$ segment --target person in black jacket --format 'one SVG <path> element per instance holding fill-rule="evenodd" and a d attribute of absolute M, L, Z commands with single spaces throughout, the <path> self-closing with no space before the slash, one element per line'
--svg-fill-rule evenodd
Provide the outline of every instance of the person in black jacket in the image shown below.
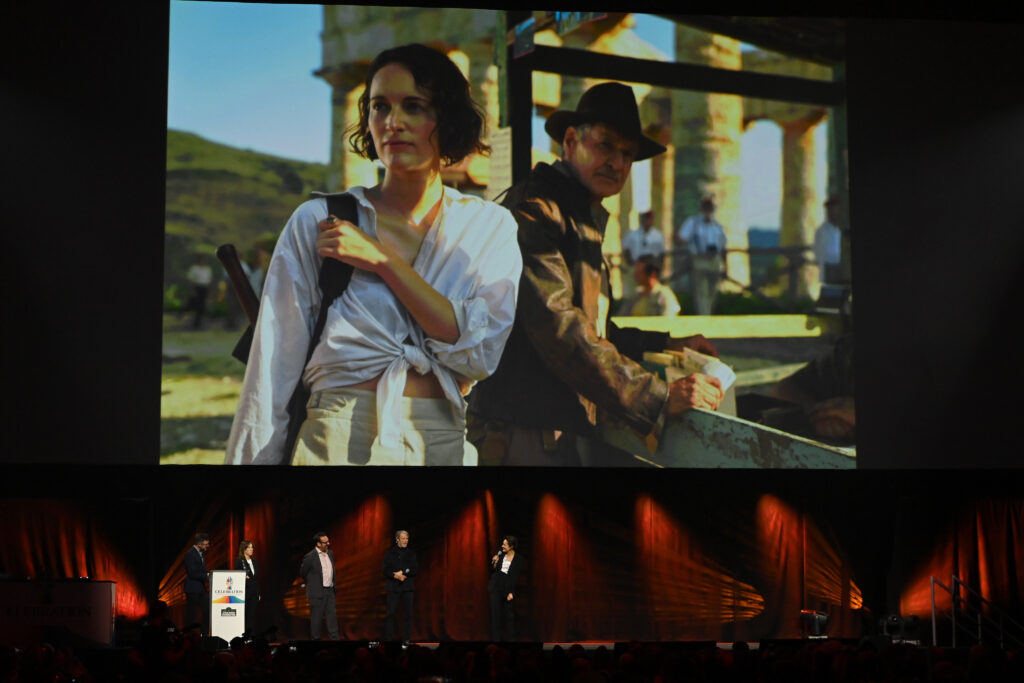
<path fill-rule="evenodd" d="M 418 570 L 416 552 L 408 546 L 410 536 L 407 530 L 399 530 L 395 532 L 395 544 L 388 549 L 384 556 L 382 567 L 382 572 L 385 578 L 386 600 L 386 611 L 384 640 L 394 640 L 395 621 L 400 602 L 404 604 L 404 639 L 407 643 L 411 639 L 414 586 L 414 577 Z"/>
<path fill-rule="evenodd" d="M 499 642 L 503 640 L 502 635 L 503 626 L 508 641 L 515 640 L 515 601 L 516 585 L 522 565 L 522 558 L 517 552 L 517 538 L 510 535 L 503 537 L 500 551 L 491 558 L 491 574 L 488 585 L 491 608 L 491 620 L 492 640 Z"/>
<path fill-rule="evenodd" d="M 254 548 L 253 542 L 249 540 L 241 540 L 239 547 L 239 552 L 234 569 L 246 571 L 245 596 L 245 634 L 253 636 L 253 626 L 256 622 L 258 604 L 261 599 L 260 589 L 257 574 L 257 567 L 255 559 L 253 558 Z"/>
<path fill-rule="evenodd" d="M 200 531 L 194 535 L 194 544 L 186 553 L 184 559 L 186 574 L 183 587 L 186 598 L 186 614 L 185 623 L 186 627 L 197 618 L 201 628 L 201 633 L 206 636 L 209 632 L 209 612 L 210 604 L 207 583 L 209 578 L 206 567 L 205 557 L 210 545 L 209 535 Z"/>
<path fill-rule="evenodd" d="M 644 134 L 632 87 L 611 81 L 593 86 L 580 97 L 576 111 L 555 111 L 546 121 L 545 130 L 563 149 L 562 158 L 552 164 L 540 163 L 508 190 L 502 203 L 515 216 L 523 264 L 513 328 L 495 372 L 475 386 L 469 396 L 470 440 L 478 447 L 480 462 L 521 466 L 625 466 L 639 463 L 632 455 L 611 447 L 600 437 L 600 423 L 622 422 L 638 433 L 660 439 L 666 421 L 692 408 L 715 410 L 724 396 L 719 379 L 697 372 L 668 383 L 642 365 L 644 352 L 689 349 L 716 356 L 718 350 L 702 335 L 683 337 L 616 326 L 609 316 L 611 292 L 602 246 L 609 214 L 600 201 L 618 195 L 627 182 L 632 163 L 666 152 L 666 148 Z"/>

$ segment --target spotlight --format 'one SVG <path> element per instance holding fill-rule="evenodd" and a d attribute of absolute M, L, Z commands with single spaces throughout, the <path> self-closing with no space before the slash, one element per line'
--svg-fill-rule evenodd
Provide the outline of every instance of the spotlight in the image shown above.
<path fill-rule="evenodd" d="M 891 614 L 881 620 L 881 625 L 883 633 L 890 638 L 894 644 L 906 643 L 907 644 L 920 645 L 920 639 L 919 635 L 920 621 L 919 617 L 912 615 L 904 617 L 897 614 Z"/>
<path fill-rule="evenodd" d="M 802 609 L 800 612 L 801 629 L 803 637 L 811 639 L 822 639 L 827 638 L 826 632 L 828 617 L 827 613 L 814 610 Z"/>

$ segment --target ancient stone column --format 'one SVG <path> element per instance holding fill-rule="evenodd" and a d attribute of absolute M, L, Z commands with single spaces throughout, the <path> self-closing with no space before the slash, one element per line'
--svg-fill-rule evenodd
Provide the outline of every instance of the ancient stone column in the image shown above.
<path fill-rule="evenodd" d="M 746 227 L 742 222 L 740 202 L 740 141 L 743 113 L 742 100 L 739 96 L 679 90 L 672 90 L 672 143 L 675 148 L 672 222 L 677 229 L 687 217 L 698 212 L 700 198 L 704 195 L 714 195 L 716 206 L 715 218 L 724 226 L 728 248 L 746 249 L 748 245 Z M 739 41 L 677 24 L 675 31 L 676 60 L 722 68 L 739 69 L 741 62 Z M 750 282 L 749 261 L 747 253 L 730 253 L 727 262 L 729 277 L 745 284 Z"/>
<path fill-rule="evenodd" d="M 822 220 L 821 206 L 815 184 L 816 170 L 814 132 L 817 121 L 816 117 L 780 123 L 783 133 L 783 194 L 780 239 L 781 246 L 813 245 L 815 230 Z M 788 292 L 790 296 L 801 298 L 816 297 L 818 284 L 817 267 L 806 262 L 799 270 L 795 280 L 788 281 Z"/>
<path fill-rule="evenodd" d="M 471 88 L 471 94 L 474 100 L 483 107 L 485 114 L 485 139 L 489 139 L 490 134 L 498 127 L 500 114 L 499 105 L 498 80 L 497 66 L 493 63 L 494 49 L 490 41 L 478 40 L 462 46 L 463 52 L 467 55 L 469 62 L 469 71 L 467 75 Z"/>
<path fill-rule="evenodd" d="M 330 173 L 328 180 L 330 190 L 341 190 L 354 185 L 371 186 L 377 184 L 377 172 L 375 163 L 352 152 L 348 142 L 349 128 L 359 122 L 358 100 L 365 88 L 364 84 L 366 65 L 346 65 L 341 68 L 335 69 L 325 76 L 332 86 L 332 107 Z"/>
<path fill-rule="evenodd" d="M 673 236 L 678 226 L 674 224 L 673 213 L 675 148 L 672 144 L 671 106 L 670 91 L 656 86 L 640 105 L 641 121 L 646 125 L 645 134 L 666 147 L 666 152 L 651 158 L 650 197 L 650 207 L 655 213 L 656 224 L 663 235 L 668 252 L 672 250 Z M 671 263 L 666 258 L 666 267 L 662 274 L 665 279 L 672 275 Z"/>
<path fill-rule="evenodd" d="M 675 147 L 668 143 L 666 152 L 651 159 L 651 209 L 655 211 L 655 219 L 665 239 L 666 250 L 670 252 L 673 247 L 673 237 L 679 226 L 674 223 L 673 216 L 674 186 L 673 178 L 675 163 Z M 672 273 L 671 263 L 667 263 L 668 271 L 667 276 Z"/>
<path fill-rule="evenodd" d="M 748 124 L 756 119 L 771 119 L 783 130 L 783 191 L 781 217 L 780 246 L 812 244 L 814 230 L 824 217 L 816 186 L 816 159 L 814 139 L 814 128 L 828 113 L 822 106 L 772 100 L 746 99 L 744 113 Z M 827 80 L 833 77 L 832 70 L 826 66 L 798 60 L 767 52 L 756 51 L 744 54 L 744 65 L 749 69 L 764 73 L 810 79 Z M 790 296 L 817 298 L 816 265 L 805 264 L 797 276 L 787 283 Z M 830 160 L 830 175 L 835 171 Z"/>

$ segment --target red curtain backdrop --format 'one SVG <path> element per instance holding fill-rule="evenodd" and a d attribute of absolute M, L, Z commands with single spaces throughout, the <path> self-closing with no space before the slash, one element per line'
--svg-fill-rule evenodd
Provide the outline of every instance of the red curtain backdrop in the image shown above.
<path fill-rule="evenodd" d="M 635 524 L 642 583 L 646 599 L 644 605 L 650 617 L 650 630 L 645 637 L 652 640 L 718 640 L 725 636 L 723 625 L 734 622 L 746 622 L 762 613 L 765 608 L 764 599 L 753 586 L 731 575 L 701 550 L 684 525 L 661 504 L 649 495 L 639 495 L 635 507 Z"/>
<path fill-rule="evenodd" d="M 208 571 L 233 568 L 234 558 L 237 553 L 237 545 L 232 546 L 234 524 L 237 516 L 225 495 L 212 498 L 207 498 L 200 504 L 190 501 L 179 501 L 175 509 L 164 514 L 180 515 L 180 522 L 176 527 L 174 543 L 167 538 L 156 539 L 162 551 L 161 556 L 166 558 L 166 552 L 170 551 L 174 555 L 164 560 L 164 570 L 158 584 L 157 598 L 168 604 L 170 620 L 182 626 L 186 626 L 184 583 L 185 576 L 184 555 L 194 543 L 195 533 L 202 532 L 210 535 L 210 547 L 207 552 L 206 563 Z"/>
<path fill-rule="evenodd" d="M 860 590 L 852 580 L 849 564 L 832 539 L 828 539 L 809 515 L 799 512 L 775 495 L 763 495 L 757 504 L 758 542 L 761 558 L 758 564 L 764 576 L 763 587 L 766 603 L 789 607 L 775 612 L 773 631 L 780 637 L 801 637 L 799 611 L 803 608 L 827 613 L 829 635 L 852 635 L 859 620 L 853 612 L 863 606 Z"/>
<path fill-rule="evenodd" d="M 467 502 L 442 529 L 440 542 L 423 547 L 425 539 L 414 539 L 420 547 L 417 555 L 421 574 L 417 577 L 414 615 L 414 637 L 429 640 L 484 640 L 490 637 L 487 596 L 487 584 L 489 577 L 489 559 L 497 546 L 495 538 L 497 525 L 494 516 L 493 498 L 489 492 L 483 492 Z"/>
<path fill-rule="evenodd" d="M 488 562 L 504 532 L 517 535 L 525 562 L 517 604 L 519 638 L 555 642 L 587 640 L 724 640 L 799 637 L 799 609 L 818 609 L 829 613 L 829 636 L 858 637 L 883 608 L 868 620 L 860 608 L 865 601 L 847 549 L 865 547 L 861 534 L 875 534 L 894 547 L 892 557 L 859 557 L 857 566 L 889 578 L 889 595 L 899 597 L 892 611 L 930 617 L 929 575 L 947 582 L 954 572 L 994 603 L 1021 608 L 1024 582 L 1024 501 L 976 499 L 949 506 L 945 497 L 928 494 L 930 503 L 882 515 L 868 507 L 833 510 L 796 490 L 781 494 L 734 487 L 727 501 L 714 491 L 668 489 L 605 495 L 608 491 L 479 489 L 456 480 L 428 489 L 382 487 L 357 495 L 332 489 L 254 493 L 251 487 L 211 489 L 201 492 L 173 489 L 151 499 L 98 500 L 8 499 L 0 502 L 0 566 L 9 577 L 91 578 L 118 581 L 118 614 L 131 618 L 143 615 L 148 595 L 169 601 L 176 622 L 183 612 L 182 559 L 197 529 L 211 534 L 210 569 L 232 567 L 242 537 L 254 541 L 264 599 L 259 608 L 265 624 L 278 626 L 277 638 L 308 637 L 308 605 L 297 574 L 302 556 L 312 548 L 311 534 L 319 527 L 329 532 L 337 559 L 338 615 L 343 638 L 378 639 L 382 634 L 385 604 L 381 561 L 397 526 L 408 529 L 420 561 L 414 612 L 414 638 L 421 641 L 488 639 Z M 892 520 L 898 532 L 879 524 L 864 529 L 855 521 L 835 524 L 838 515 Z"/>
<path fill-rule="evenodd" d="M 923 619 L 931 620 L 931 576 L 952 589 L 952 576 L 957 575 L 959 579 L 993 603 L 1019 609 L 1024 603 L 1024 500 L 984 500 L 957 507 L 959 511 L 942 533 L 935 535 L 930 548 L 903 583 L 904 588 L 899 597 L 899 613 L 904 616 L 915 615 Z M 946 591 L 936 589 L 936 602 L 939 609 L 948 612 L 951 608 L 951 597 Z"/>
<path fill-rule="evenodd" d="M 147 601 L 132 562 L 111 540 L 100 516 L 94 513 L 86 502 L 46 499 L 10 499 L 0 501 L 0 566 L 10 578 L 54 579 L 87 577 L 96 580 L 116 582 L 116 615 L 133 619 L 147 614 Z M 130 504 L 122 514 L 132 514 Z M 136 546 L 141 555 L 142 544 Z"/>
<path fill-rule="evenodd" d="M 541 496 L 537 506 L 531 544 L 521 539 L 519 550 L 527 561 L 520 582 L 518 614 L 522 618 L 530 616 L 535 640 L 560 641 L 608 637 L 608 628 L 600 616 L 613 611 L 617 596 L 609 579 L 614 562 L 609 563 L 594 551 L 591 539 L 594 531 L 580 521 L 558 497 L 549 493 Z M 594 609 L 601 604 L 605 610 Z"/>

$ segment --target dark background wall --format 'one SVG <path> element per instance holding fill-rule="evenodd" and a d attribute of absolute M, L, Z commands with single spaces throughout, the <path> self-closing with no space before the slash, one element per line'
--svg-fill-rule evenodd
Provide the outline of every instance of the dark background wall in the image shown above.
<path fill-rule="evenodd" d="M 1024 34 L 1024 25 L 952 21 L 887 22 L 851 21 L 848 37 L 848 93 L 851 224 L 855 232 L 854 257 L 859 465 L 868 467 L 1021 467 L 1017 396 L 1024 369 L 1016 349 L 1024 281 L 1024 196 L 1019 189 L 1024 150 L 1024 60 L 1014 54 Z"/>

